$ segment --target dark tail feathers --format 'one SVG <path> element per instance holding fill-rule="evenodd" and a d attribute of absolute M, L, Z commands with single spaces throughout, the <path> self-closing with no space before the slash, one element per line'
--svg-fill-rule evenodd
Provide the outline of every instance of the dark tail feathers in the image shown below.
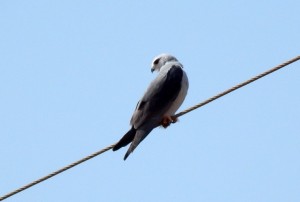
<path fill-rule="evenodd" d="M 113 148 L 112 150 L 115 151 L 127 145 L 132 142 L 134 138 L 136 133 L 136 129 L 134 129 L 133 125 L 132 127 L 119 141 Z"/>

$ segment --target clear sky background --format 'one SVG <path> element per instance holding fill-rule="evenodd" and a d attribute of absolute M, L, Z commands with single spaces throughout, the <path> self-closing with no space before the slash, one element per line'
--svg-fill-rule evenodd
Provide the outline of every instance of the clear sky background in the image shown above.
<path fill-rule="evenodd" d="M 46 0 L 42 1 L 1 0 L 0 5 L 0 149 L 1 155 L 0 196 L 118 141 L 129 128 L 129 121 L 136 104 L 150 82 L 157 75 L 150 72 L 150 64 L 154 56 L 164 52 L 174 54 L 184 66 L 190 81 L 189 93 L 181 109 L 185 109 L 253 76 L 300 54 L 300 0 L 272 1 L 157 1 L 113 1 Z M 34 201 L 52 202 L 57 201 L 126 201 L 133 202 L 174 201 L 239 202 L 293 202 L 300 201 L 300 61 L 180 118 L 180 122 L 167 129 L 155 129 L 124 163 L 123 158 L 127 148 L 114 152 L 110 151 L 12 197 L 6 200 L 15 202 Z"/>

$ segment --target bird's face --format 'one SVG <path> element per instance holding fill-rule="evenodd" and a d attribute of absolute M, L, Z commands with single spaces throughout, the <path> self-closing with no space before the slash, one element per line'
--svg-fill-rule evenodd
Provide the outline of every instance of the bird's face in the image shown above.
<path fill-rule="evenodd" d="M 166 63 L 171 61 L 175 62 L 179 61 L 173 56 L 168 54 L 162 54 L 158 56 L 154 58 L 154 59 L 151 66 L 151 72 L 157 71 L 158 72 L 160 71 L 161 67 L 165 65 Z"/>

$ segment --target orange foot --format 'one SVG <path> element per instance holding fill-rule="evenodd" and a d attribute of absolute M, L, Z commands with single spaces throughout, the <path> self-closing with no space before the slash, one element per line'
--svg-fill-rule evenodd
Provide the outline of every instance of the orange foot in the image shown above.
<path fill-rule="evenodd" d="M 161 122 L 161 125 L 165 128 L 166 128 L 172 123 L 176 123 L 178 121 L 177 117 L 167 116 L 163 116 L 163 118 Z"/>

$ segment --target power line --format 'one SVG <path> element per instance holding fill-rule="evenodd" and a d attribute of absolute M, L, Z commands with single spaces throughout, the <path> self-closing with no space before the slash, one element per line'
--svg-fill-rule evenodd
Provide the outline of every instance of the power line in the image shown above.
<path fill-rule="evenodd" d="M 194 110 L 207 104 L 219 98 L 236 90 L 257 80 L 263 77 L 280 69 L 290 64 L 295 62 L 300 59 L 300 55 L 287 61 L 264 72 L 245 81 L 232 87 L 231 88 L 220 93 L 200 103 L 181 112 L 173 116 L 175 117 L 179 117 Z"/>
<path fill-rule="evenodd" d="M 114 144 L 107 147 L 88 156 L 70 164 L 64 167 L 45 176 L 19 188 L 1 197 L 0 200 L 1 201 L 7 198 L 25 190 L 39 183 L 48 179 L 65 171 L 88 160 L 97 156 L 113 148 L 115 144 Z"/>
<path fill-rule="evenodd" d="M 296 57 L 285 62 L 266 71 L 252 78 L 241 83 L 210 98 L 200 103 L 181 112 L 173 116 L 175 117 L 179 117 L 194 110 L 207 104 L 223 96 L 236 90 L 257 80 L 284 67 L 290 64 L 295 62 L 300 59 L 300 55 Z M 86 157 L 79 160 L 47 175 L 43 177 L 13 191 L 1 197 L 0 196 L 0 201 L 1 201 L 7 198 L 25 190 L 41 182 L 46 180 L 67 170 L 86 161 L 95 157 L 111 149 L 115 146 L 116 143 L 115 143 Z"/>

